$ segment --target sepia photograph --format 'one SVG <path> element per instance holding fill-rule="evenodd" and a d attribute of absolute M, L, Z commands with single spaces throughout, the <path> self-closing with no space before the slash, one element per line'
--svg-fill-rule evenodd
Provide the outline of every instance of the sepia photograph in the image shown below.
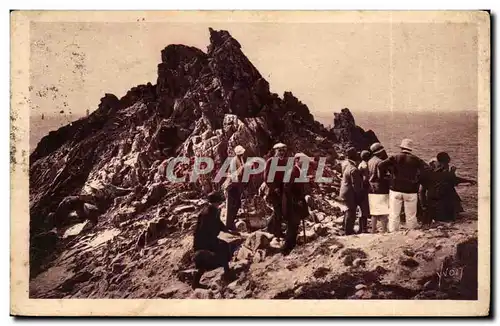
<path fill-rule="evenodd" d="M 476 316 L 488 316 L 490 301 L 490 13 L 486 11 L 321 11 L 317 12 L 241 11 L 153 11 L 12 11 L 11 16 L 11 277 L 11 313 L 21 315 L 234 315 L 281 315 Z"/>

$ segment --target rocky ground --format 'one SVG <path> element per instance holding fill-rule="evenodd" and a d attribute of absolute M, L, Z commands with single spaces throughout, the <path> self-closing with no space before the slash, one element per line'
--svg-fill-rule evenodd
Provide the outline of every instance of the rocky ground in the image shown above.
<path fill-rule="evenodd" d="M 437 225 L 428 230 L 416 230 L 391 234 L 341 236 L 342 206 L 335 202 L 339 180 L 337 160 L 348 145 L 363 150 L 378 139 L 376 135 L 357 126 L 350 111 L 346 108 L 333 115 L 333 128 L 327 128 L 315 121 L 308 108 L 288 91 L 281 97 L 269 91 L 269 85 L 243 53 L 240 44 L 226 31 L 210 30 L 210 44 L 206 52 L 183 45 L 169 45 L 161 53 L 157 83 L 133 87 L 122 99 L 107 93 L 102 99 L 98 109 L 88 116 L 50 133 L 42 139 L 30 157 L 30 297 L 39 298 L 323 298 L 474 298 L 477 278 L 477 217 L 472 212 L 453 225 Z M 191 290 L 191 238 L 196 214 L 206 202 L 202 199 L 208 192 L 221 188 L 208 176 L 191 183 L 172 183 L 164 178 L 165 167 L 173 157 L 212 157 L 217 166 L 232 154 L 236 145 L 244 145 L 248 155 L 266 157 L 275 142 L 286 142 L 292 154 L 300 151 L 314 158 L 327 157 L 325 176 L 334 178 L 332 183 L 313 188 L 314 207 L 305 228 L 305 245 L 302 230 L 298 247 L 287 258 L 278 253 L 279 241 L 260 231 L 270 211 L 256 194 L 261 181 L 258 177 L 247 186 L 239 224 L 242 237 L 227 237 L 235 249 L 233 265 L 238 278 L 229 284 L 222 283 L 220 269 L 207 273 L 202 280 L 210 289 Z M 82 211 L 68 210 L 61 221 L 53 218 L 57 207 L 67 196 L 76 196 L 86 202 Z M 190 164 L 176 166 L 176 176 L 190 175 Z M 53 228 L 58 225 L 65 232 L 57 233 Z"/>
<path fill-rule="evenodd" d="M 306 241 L 304 245 L 302 229 L 298 247 L 285 258 L 278 250 L 280 242 L 269 234 L 259 231 L 245 232 L 245 223 L 240 222 L 241 237 L 221 234 L 222 238 L 234 244 L 236 249 L 231 266 L 238 276 L 230 283 L 222 281 L 222 268 L 206 273 L 201 280 L 209 289 L 191 290 L 192 271 L 190 259 L 192 240 L 190 233 L 196 204 L 189 203 L 178 207 L 179 214 L 169 216 L 163 230 L 158 229 L 145 247 L 138 246 L 136 234 L 147 221 L 138 221 L 122 228 L 110 227 L 98 230 L 68 230 L 63 251 L 57 253 L 57 258 L 46 266 L 44 271 L 32 280 L 30 286 L 31 297 L 57 298 L 198 298 L 335 299 L 471 299 L 475 297 L 477 246 L 477 222 L 473 216 L 464 216 L 459 222 L 436 224 L 425 230 L 403 230 L 395 233 L 340 236 L 341 216 L 322 216 L 321 222 L 315 223 L 311 220 L 306 221 Z M 82 233 L 69 236 L 70 231 Z"/>

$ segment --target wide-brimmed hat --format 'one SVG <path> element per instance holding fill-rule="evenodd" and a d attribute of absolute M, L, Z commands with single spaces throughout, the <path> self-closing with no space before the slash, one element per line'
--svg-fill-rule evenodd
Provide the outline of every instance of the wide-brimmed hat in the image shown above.
<path fill-rule="evenodd" d="M 365 160 L 369 158 L 370 156 L 370 152 L 366 150 L 363 150 L 362 152 L 361 150 L 360 157 Z"/>
<path fill-rule="evenodd" d="M 294 154 L 294 159 L 297 159 L 298 158 L 305 161 L 308 160 L 310 161 L 314 159 L 305 154 L 301 152 Z"/>
<path fill-rule="evenodd" d="M 346 153 L 347 159 L 352 160 L 356 160 L 358 155 L 357 150 L 353 147 L 351 147 L 347 149 Z"/>
<path fill-rule="evenodd" d="M 373 143 L 370 147 L 370 151 L 373 153 L 371 154 L 377 154 L 385 150 L 385 149 L 379 142 L 375 142 L 377 143 Z"/>
<path fill-rule="evenodd" d="M 405 149 L 409 151 L 413 151 L 413 141 L 410 139 L 403 139 L 401 143 L 400 148 Z"/>
<path fill-rule="evenodd" d="M 238 155 L 243 155 L 245 152 L 245 148 L 243 146 L 239 145 L 237 145 L 234 149 L 235 154 Z"/>
<path fill-rule="evenodd" d="M 274 149 L 278 149 L 284 148 L 288 147 L 284 144 L 282 143 L 278 143 L 274 145 L 273 148 Z"/>
<path fill-rule="evenodd" d="M 215 191 L 211 193 L 207 196 L 208 203 L 222 203 L 225 199 L 223 195 L 219 192 Z"/>

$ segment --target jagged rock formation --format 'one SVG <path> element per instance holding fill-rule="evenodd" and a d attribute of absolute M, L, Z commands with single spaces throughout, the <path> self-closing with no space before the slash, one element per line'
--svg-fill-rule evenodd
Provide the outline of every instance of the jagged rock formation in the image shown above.
<path fill-rule="evenodd" d="M 351 112 L 347 108 L 343 108 L 340 113 L 334 113 L 334 123 L 332 131 L 335 135 L 338 142 L 343 144 L 346 146 L 352 146 L 359 150 L 368 149 L 370 146 L 372 144 L 379 141 L 377 137 L 373 131 L 369 130 L 365 131 L 360 127 L 356 125 L 354 118 Z"/>
<path fill-rule="evenodd" d="M 178 187 L 207 192 L 217 186 L 209 183 L 178 185 L 159 184 L 154 180 L 159 166 L 175 156 L 209 156 L 215 159 L 216 166 L 222 163 L 236 145 L 243 144 L 250 155 L 266 155 L 274 143 L 280 141 L 288 143 L 292 152 L 301 151 L 313 156 L 326 155 L 334 159 L 338 146 L 332 133 L 315 121 L 308 108 L 289 92 L 285 92 L 283 99 L 269 91 L 269 84 L 243 54 L 240 44 L 225 31 L 210 30 L 210 44 L 206 53 L 196 48 L 182 45 L 169 45 L 161 53 L 161 62 L 158 66 L 158 76 L 156 86 L 150 83 L 132 88 L 126 95 L 119 99 L 115 95 L 107 94 L 102 98 L 98 109 L 88 116 L 50 133 L 42 139 L 30 157 L 30 204 L 32 247 L 41 247 L 35 236 L 51 229 L 54 223 L 47 216 L 56 209 L 61 200 L 69 195 L 90 194 L 102 214 L 111 216 L 117 208 L 112 196 L 95 196 L 96 183 L 107 184 L 124 188 L 135 187 L 134 193 L 121 205 L 128 208 L 129 215 L 134 215 L 157 203 L 167 194 L 178 191 Z M 154 200 L 147 200 L 139 205 L 135 203 L 148 195 Z M 185 170 L 189 167 L 179 167 Z"/>
<path fill-rule="evenodd" d="M 119 100 L 115 95 L 105 94 L 97 110 L 86 117 L 50 133 L 42 139 L 30 157 L 30 297 L 187 298 L 269 298 L 312 297 L 318 286 L 337 287 L 337 293 L 322 293 L 321 297 L 347 298 L 355 294 L 361 297 L 373 289 L 381 292 L 380 297 L 413 297 L 420 291 L 379 285 L 384 270 L 375 265 L 380 263 L 390 270 L 394 261 L 373 261 L 348 240 L 336 241 L 335 237 L 341 234 L 342 211 L 334 199 L 338 193 L 339 175 L 332 166 L 337 155 L 348 146 L 364 149 L 377 139 L 374 133 L 357 127 L 348 108 L 335 115 L 334 128 L 329 130 L 313 119 L 308 107 L 287 91 L 282 98 L 270 92 L 268 83 L 242 52 L 240 44 L 227 32 L 210 30 L 210 44 L 206 53 L 196 48 L 180 45 L 169 45 L 162 51 L 156 84 L 138 85 Z M 226 287 L 222 285 L 218 269 L 207 274 L 202 281 L 211 285 L 212 290 L 191 291 L 189 284 L 194 216 L 204 205 L 202 194 L 220 187 L 209 178 L 202 178 L 194 183 L 171 183 L 164 179 L 166 164 L 174 157 L 210 156 L 220 165 L 237 144 L 244 145 L 250 156 L 266 156 L 277 141 L 288 143 L 292 152 L 300 151 L 314 157 L 325 156 L 329 158 L 324 175 L 333 177 L 334 183 L 320 185 L 313 189 L 314 207 L 300 234 L 298 248 L 286 259 L 277 252 L 280 242 L 266 234 L 254 231 L 263 226 L 270 209 L 255 195 L 257 188 L 253 183 L 247 187 L 237 225 L 248 232 L 245 239 L 228 239 L 236 249 L 231 265 L 240 278 Z M 51 215 L 65 197 L 76 194 L 86 202 L 81 211 L 71 212 L 71 206 L 63 217 Z M 177 177 L 188 174 L 191 166 L 181 163 L 175 170 Z M 353 268 L 357 274 L 347 278 L 348 286 L 338 286 L 345 278 L 345 273 Z M 365 288 L 353 288 L 354 283 L 368 277 Z M 52 230 L 56 224 L 68 227 L 62 235 Z M 433 265 L 422 262 L 428 274 L 434 273 Z M 392 251 L 394 244 L 389 242 L 388 248 Z M 297 280 L 303 274 L 307 279 Z"/>

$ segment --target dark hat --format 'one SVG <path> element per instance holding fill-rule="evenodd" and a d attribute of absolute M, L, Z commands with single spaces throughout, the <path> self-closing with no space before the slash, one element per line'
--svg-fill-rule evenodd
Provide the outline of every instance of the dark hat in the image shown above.
<path fill-rule="evenodd" d="M 213 203 L 220 203 L 224 201 L 225 199 L 223 195 L 219 192 L 215 191 L 211 193 L 210 193 L 207 198 L 208 202 Z"/>
<path fill-rule="evenodd" d="M 346 154 L 347 158 L 351 160 L 356 160 L 358 156 L 358 154 L 355 148 L 353 147 L 351 147 L 347 149 Z"/>
<path fill-rule="evenodd" d="M 436 157 L 438 162 L 443 163 L 448 163 L 452 160 L 451 159 L 448 153 L 444 152 L 439 152 Z"/>
<path fill-rule="evenodd" d="M 367 160 L 370 156 L 370 152 L 366 150 L 363 150 L 360 155 L 363 160 Z"/>

